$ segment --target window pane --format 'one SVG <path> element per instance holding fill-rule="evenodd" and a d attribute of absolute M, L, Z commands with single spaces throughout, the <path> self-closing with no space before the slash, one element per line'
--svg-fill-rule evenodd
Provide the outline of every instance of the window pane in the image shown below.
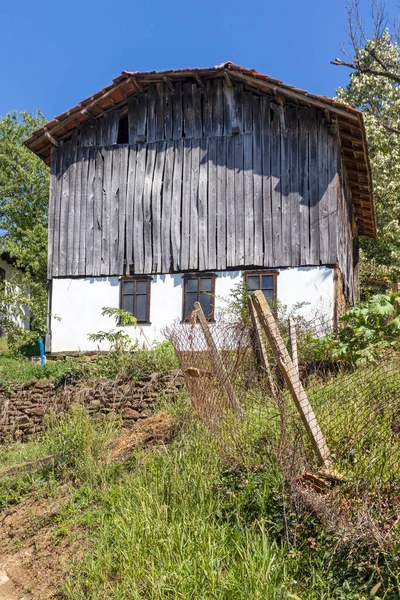
<path fill-rule="evenodd" d="M 123 309 L 128 312 L 132 314 L 133 314 L 133 295 L 124 295 L 123 298 Z"/>
<path fill-rule="evenodd" d="M 251 290 L 256 290 L 260 289 L 259 286 L 259 276 L 249 276 L 247 279 L 248 289 Z"/>
<path fill-rule="evenodd" d="M 194 304 L 198 299 L 197 292 L 195 293 L 187 293 L 186 300 L 186 316 L 190 316 L 190 315 L 194 309 Z"/>
<path fill-rule="evenodd" d="M 198 288 L 198 281 L 200 281 L 196 278 L 194 279 L 187 279 L 187 291 L 190 292 L 197 292 Z"/>
<path fill-rule="evenodd" d="M 135 315 L 138 321 L 147 321 L 147 296 L 145 295 L 137 295 L 136 298 L 136 315 Z"/>
<path fill-rule="evenodd" d="M 134 292 L 134 282 L 132 281 L 125 281 L 123 284 L 123 292 L 126 294 L 133 294 Z"/>
<path fill-rule="evenodd" d="M 265 289 L 273 289 L 273 276 L 262 276 L 262 288 Z"/>
<path fill-rule="evenodd" d="M 212 282 L 211 278 L 201 278 L 200 281 L 200 290 L 205 291 L 211 292 L 212 288 Z"/>
<path fill-rule="evenodd" d="M 263 293 L 266 299 L 268 300 L 272 300 L 274 299 L 274 295 L 273 290 L 263 290 Z"/>
<path fill-rule="evenodd" d="M 205 315 L 205 316 L 209 316 L 211 314 L 212 302 L 212 295 L 202 292 L 200 295 L 200 303 L 202 308 Z"/>
<path fill-rule="evenodd" d="M 137 281 L 136 284 L 136 292 L 139 294 L 146 294 L 147 292 L 147 281 Z"/>

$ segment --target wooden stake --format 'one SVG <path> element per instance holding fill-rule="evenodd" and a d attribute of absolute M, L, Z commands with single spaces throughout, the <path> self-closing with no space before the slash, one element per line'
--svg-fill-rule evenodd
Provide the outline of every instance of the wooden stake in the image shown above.
<path fill-rule="evenodd" d="M 293 318 L 289 316 L 289 333 L 290 345 L 292 361 L 297 373 L 299 373 L 298 361 L 297 342 L 295 323 Z"/>
<path fill-rule="evenodd" d="M 323 467 L 330 469 L 332 462 L 328 447 L 305 391 L 301 383 L 298 372 L 293 363 L 290 357 L 283 340 L 274 317 L 262 292 L 260 290 L 253 292 L 251 296 L 262 327 L 264 329 L 276 358 L 281 371 L 304 425 L 319 462 Z"/>
<path fill-rule="evenodd" d="M 262 330 L 260 322 L 251 296 L 248 296 L 248 305 L 254 331 L 256 335 L 258 344 L 258 353 L 260 361 L 264 370 L 266 374 L 270 393 L 276 399 L 278 395 L 276 385 L 272 375 L 267 353 L 262 336 Z"/>
<path fill-rule="evenodd" d="M 203 311 L 199 302 L 195 302 L 194 306 L 199 322 L 204 334 L 211 356 L 214 368 L 214 372 L 224 390 L 232 410 L 238 414 L 240 411 L 240 407 L 232 384 L 227 373 L 217 347 L 214 341 L 207 321 Z"/>

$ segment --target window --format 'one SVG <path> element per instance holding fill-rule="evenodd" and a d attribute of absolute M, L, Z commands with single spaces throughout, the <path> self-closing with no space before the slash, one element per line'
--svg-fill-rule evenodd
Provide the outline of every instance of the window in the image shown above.
<path fill-rule="evenodd" d="M 134 316 L 139 323 L 150 323 L 150 291 L 151 277 L 136 277 L 134 278 L 125 278 L 121 279 L 120 290 L 121 288 L 120 308 L 128 312 Z"/>
<path fill-rule="evenodd" d="M 129 142 L 129 132 L 128 115 L 123 115 L 119 120 L 118 132 L 117 139 L 117 144 L 128 144 Z"/>
<path fill-rule="evenodd" d="M 277 278 L 278 272 L 274 271 L 269 271 L 265 272 L 249 272 L 244 274 L 244 278 L 246 283 L 247 283 L 249 292 L 252 292 L 256 290 L 261 290 L 267 300 L 275 302 L 277 299 Z"/>
<path fill-rule="evenodd" d="M 203 274 L 201 275 L 185 275 L 184 278 L 183 315 L 183 320 L 190 320 L 191 313 L 193 312 L 195 302 L 199 302 L 207 319 L 210 320 L 214 320 L 214 308 L 215 286 L 216 274 Z"/>

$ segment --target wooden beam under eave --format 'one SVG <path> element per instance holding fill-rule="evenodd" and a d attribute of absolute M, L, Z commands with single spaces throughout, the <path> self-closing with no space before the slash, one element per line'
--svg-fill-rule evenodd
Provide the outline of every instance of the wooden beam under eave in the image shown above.
<path fill-rule="evenodd" d="M 200 87 L 203 89 L 205 88 L 204 82 L 202 80 L 199 74 L 195 71 L 193 71 L 193 75 Z"/>
<path fill-rule="evenodd" d="M 59 142 L 47 131 L 45 131 L 44 134 L 46 138 L 50 141 L 52 145 L 58 148 L 59 146 Z"/>
<path fill-rule="evenodd" d="M 131 76 L 130 79 L 136 89 L 140 94 L 143 90 L 142 86 L 140 84 L 134 76 Z"/>
<path fill-rule="evenodd" d="M 171 93 L 174 93 L 175 91 L 175 87 L 172 82 L 170 78 L 166 77 L 163 77 L 163 81 L 165 82 L 168 87 L 169 91 L 170 89 Z"/>

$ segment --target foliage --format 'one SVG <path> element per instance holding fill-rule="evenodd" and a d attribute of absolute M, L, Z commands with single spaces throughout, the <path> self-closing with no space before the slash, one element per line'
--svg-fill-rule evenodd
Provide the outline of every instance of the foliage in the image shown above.
<path fill-rule="evenodd" d="M 387 30 L 380 37 L 365 41 L 364 45 L 357 48 L 357 59 L 359 64 L 364 67 L 363 71 L 358 70 L 351 74 L 348 86 L 337 90 L 337 99 L 363 111 L 371 162 L 377 218 L 378 232 L 378 239 L 361 239 L 361 246 L 363 251 L 362 259 L 368 261 L 368 265 L 363 268 L 364 277 L 370 280 L 369 270 L 375 269 L 374 265 L 368 266 L 372 259 L 386 271 L 381 275 L 395 281 L 400 279 L 400 135 L 394 131 L 387 130 L 388 123 L 400 130 L 400 104 L 399 83 L 387 77 L 377 77 L 369 71 L 373 66 L 375 61 L 370 51 L 377 51 L 382 60 L 398 65 L 400 64 L 400 47 Z"/>
<path fill-rule="evenodd" d="M 341 320 L 345 325 L 337 334 L 330 335 L 320 341 L 321 349 L 330 354 L 333 359 L 347 362 L 357 365 L 374 360 L 380 356 L 384 350 L 390 348 L 397 350 L 400 334 L 400 310 L 399 301 L 400 293 L 396 292 L 388 295 L 380 294 L 373 296 L 363 303 L 351 309 L 342 316 Z M 314 348 L 315 350 L 319 343 L 317 339 Z"/>
<path fill-rule="evenodd" d="M 99 343 L 99 344 L 105 341 L 109 343 L 111 351 L 120 352 L 125 351 L 132 347 L 133 342 L 131 337 L 121 329 L 117 330 L 113 329 L 108 331 L 101 331 L 94 333 L 88 335 L 89 340 Z M 125 310 L 111 307 L 102 307 L 102 316 L 106 316 L 114 318 L 116 320 L 117 324 L 123 327 L 129 325 L 137 326 L 137 319 Z"/>
<path fill-rule="evenodd" d="M 46 121 L 40 111 L 35 115 L 24 112 L 18 113 L 14 111 L 9 113 L 0 120 L 0 226 L 4 233 L 1 238 L 2 250 L 8 252 L 16 261 L 16 266 L 25 268 L 24 281 L 30 285 L 31 328 L 37 332 L 44 333 L 46 329 L 47 297 L 46 281 L 47 261 L 47 225 L 49 182 L 49 168 L 23 144 L 23 140 L 27 139 L 34 130 L 42 126 Z"/>
<path fill-rule="evenodd" d="M 52 412 L 47 418 L 46 424 L 47 426 L 46 439 L 50 452 L 57 455 L 61 462 L 62 468 L 71 474 L 75 482 L 97 485 L 103 481 L 109 466 L 109 460 L 112 440 L 115 434 L 120 421 L 116 418 L 108 419 L 104 416 L 101 420 L 96 422 L 89 417 L 82 405 L 74 404 L 67 413 L 56 415 Z"/>

